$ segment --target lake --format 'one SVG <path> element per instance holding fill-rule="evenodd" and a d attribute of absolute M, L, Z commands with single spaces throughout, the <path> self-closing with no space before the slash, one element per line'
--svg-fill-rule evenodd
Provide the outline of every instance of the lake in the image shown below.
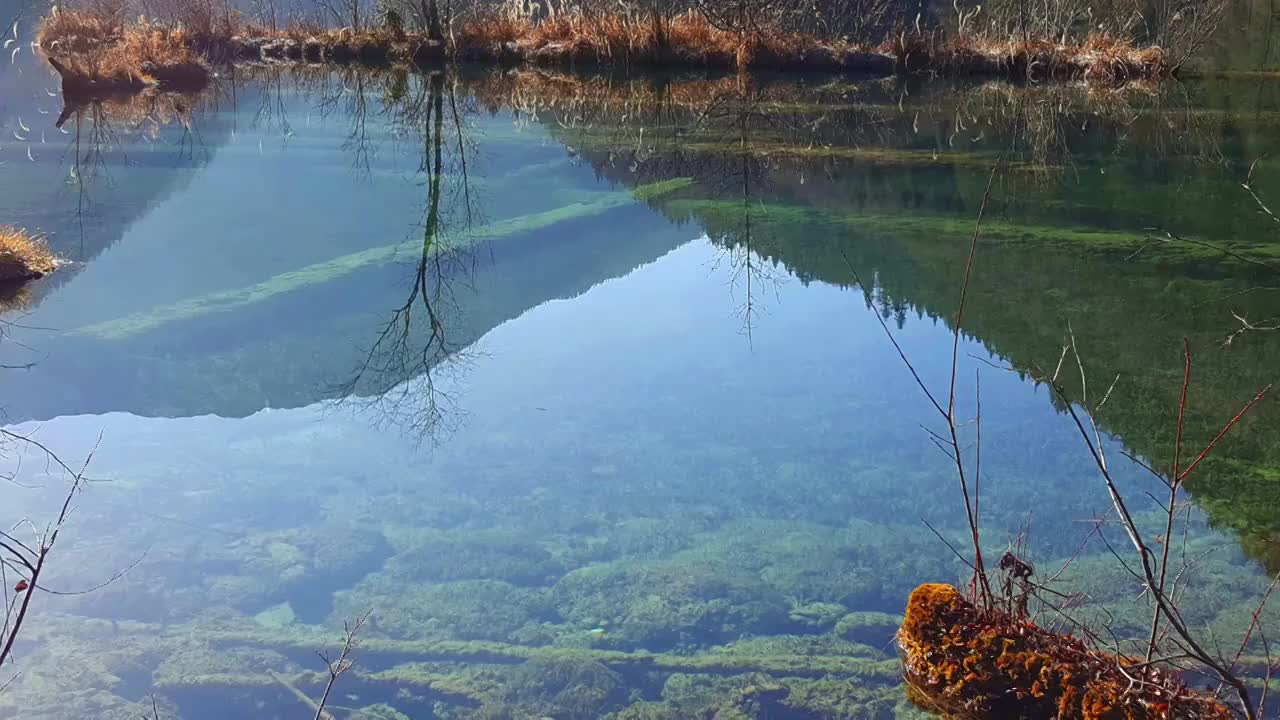
<path fill-rule="evenodd" d="M 64 111 L 53 75 L 21 57 L 0 71 L 0 221 L 43 233 L 67 266 L 5 302 L 0 384 L 8 431 L 37 439 L 89 478 L 51 558 L 47 589 L 24 630 L 14 683 L 0 694 L 0 717 L 103 718 L 165 718 L 310 717 L 327 676 L 315 650 L 337 653 L 346 623 L 367 613 L 357 667 L 339 680 L 329 706 L 338 718 L 927 718 L 904 695 L 893 637 L 909 592 L 921 582 L 965 582 L 966 521 L 954 466 L 929 435 L 946 429 L 884 331 L 888 329 L 931 392 L 948 396 L 955 321 L 971 240 L 982 217 L 959 335 L 955 395 L 967 463 L 980 462 L 981 531 L 989 557 L 1015 548 L 1069 602 L 1069 614 L 1121 643 L 1145 635 L 1151 609 L 1110 548 L 1133 560 L 1087 446 L 1046 380 L 1056 369 L 1072 400 L 1097 410 L 1101 442 L 1141 524 L 1163 525 L 1162 484 L 1141 466 L 1167 467 L 1173 452 L 1186 338 L 1193 355 L 1184 452 L 1196 453 L 1280 371 L 1280 225 L 1260 208 L 1280 195 L 1279 144 L 1280 85 L 1260 80 L 1204 80 L 1119 90 L 818 77 L 576 74 L 463 67 L 445 76 L 246 67 L 227 71 L 200 97 L 150 96 Z M 1264 398 L 1191 477 L 1184 532 L 1166 541 L 1185 562 L 1183 615 L 1228 648 L 1237 647 L 1280 556 L 1280 404 Z M 68 482 L 38 450 L 14 440 L 5 451 L 19 483 L 0 486 L 10 520 L 55 518 Z M 1260 624 L 1280 628 L 1280 606 L 1271 604 Z M 1256 636 L 1244 656 L 1256 664 L 1263 650 Z"/>

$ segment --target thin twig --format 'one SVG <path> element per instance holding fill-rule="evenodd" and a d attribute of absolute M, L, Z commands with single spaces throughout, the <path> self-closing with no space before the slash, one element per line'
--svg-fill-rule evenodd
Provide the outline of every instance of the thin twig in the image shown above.
<path fill-rule="evenodd" d="M 332 661 L 322 653 L 320 657 L 326 664 L 329 675 L 329 679 L 317 705 L 314 720 L 326 720 L 333 717 L 325 709 L 329 697 L 339 678 L 354 666 L 355 662 L 354 653 L 359 649 L 359 641 L 358 634 L 369 614 L 367 612 L 358 616 L 353 620 L 344 623 L 345 635 L 343 647 L 337 659 Z"/>

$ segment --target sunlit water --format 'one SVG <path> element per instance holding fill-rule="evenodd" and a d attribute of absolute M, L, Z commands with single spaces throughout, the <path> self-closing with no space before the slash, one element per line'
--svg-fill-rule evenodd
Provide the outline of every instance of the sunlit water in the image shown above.
<path fill-rule="evenodd" d="M 1144 522 L 1157 520 L 1144 492 L 1161 486 L 1120 453 L 1168 466 L 1186 335 L 1196 356 L 1186 443 L 1196 451 L 1276 373 L 1280 334 L 1262 329 L 1280 317 L 1274 263 L 1280 232 L 1241 185 L 1253 160 L 1274 149 L 1280 107 L 1270 86 L 1193 86 L 1116 96 L 778 79 L 655 82 L 513 79 L 471 71 L 461 79 L 266 75 L 223 79 L 205 98 L 87 109 L 54 128 L 61 106 L 48 73 L 31 63 L 4 69 L 0 220 L 42 232 L 69 263 L 8 312 L 2 362 L 0 388 L 10 423 L 78 467 L 94 448 L 86 487 L 51 559 L 49 589 L 90 593 L 40 597 L 0 706 L 2 717 L 134 717 L 216 718 L 313 716 L 298 692 L 318 698 L 324 666 L 312 651 L 339 646 L 344 622 L 369 612 L 359 664 L 334 690 L 337 717 L 489 718 L 910 717 L 891 639 L 909 591 L 922 581 L 962 581 L 968 572 L 929 525 L 964 553 L 966 528 L 954 467 L 928 435 L 945 427 L 884 333 L 882 318 L 936 398 L 946 403 L 961 272 L 990 171 L 1000 158 L 966 307 L 955 394 L 971 480 L 981 426 L 980 517 L 988 555 L 999 556 L 1025 530 L 1026 554 L 1045 578 L 1076 556 L 1052 587 L 1088 596 L 1078 617 L 1121 638 L 1143 634 L 1150 610 L 1094 529 L 1111 506 L 1079 433 L 1045 385 L 1073 336 L 1089 380 L 1085 400 L 1073 358 L 1060 371 L 1072 397 L 1095 406 L 1114 384 L 1099 417 L 1108 454 Z M 1192 560 L 1186 615 L 1234 648 L 1279 557 L 1277 410 L 1265 402 L 1205 461 L 1181 554 Z M 6 520 L 54 518 L 67 483 L 34 448 L 11 445 L 23 487 L 4 485 Z M 1189 242 L 1151 243 L 1166 231 L 1229 248 L 1252 263 Z M 1253 176 L 1260 194 L 1277 175 L 1264 160 Z M 1120 528 L 1103 523 L 1101 534 L 1125 553 Z"/>

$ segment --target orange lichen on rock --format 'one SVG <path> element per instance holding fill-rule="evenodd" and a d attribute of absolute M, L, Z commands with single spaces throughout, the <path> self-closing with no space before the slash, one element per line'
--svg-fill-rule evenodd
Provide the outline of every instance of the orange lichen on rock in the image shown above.
<path fill-rule="evenodd" d="M 1056 718 L 1060 720 L 1155 720 L 1169 718 L 1226 720 L 1234 716 L 1227 707 L 1215 699 L 1192 692 L 1175 675 L 1152 665 L 1140 666 L 1133 660 L 1096 651 L 1075 637 L 1048 632 L 1034 624 L 999 611 L 982 611 L 966 600 L 958 589 L 948 584 L 923 584 L 912 593 L 898 638 L 911 695 L 914 701 L 952 718 Z"/>

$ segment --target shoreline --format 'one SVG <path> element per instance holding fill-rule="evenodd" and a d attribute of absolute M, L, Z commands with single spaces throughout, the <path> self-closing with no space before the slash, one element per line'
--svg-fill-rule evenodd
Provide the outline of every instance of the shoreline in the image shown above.
<path fill-rule="evenodd" d="M 756 34 L 741 36 L 718 30 L 692 15 L 684 16 L 680 34 L 659 44 L 619 38 L 586 27 L 526 25 L 518 29 L 464 27 L 449 43 L 424 34 L 394 29 L 354 32 L 349 29 L 308 31 L 295 27 L 272 31 L 260 29 L 233 34 L 192 35 L 179 26 L 164 29 L 143 19 L 125 27 L 102 28 L 89 17 L 63 11 L 43 20 L 37 44 L 52 67 L 62 76 L 64 94 L 79 97 L 137 93 L 149 88 L 184 91 L 204 88 L 218 67 L 257 62 L 375 68 L 400 65 L 430 70 L 461 61 L 505 67 L 590 68 L 796 72 L 878 78 L 918 76 L 1003 79 L 1015 82 L 1076 81 L 1112 86 L 1177 77 L 1178 71 L 1159 47 L 1140 48 L 1111 38 L 1092 36 L 1081 44 L 1060 44 L 1034 39 L 1014 41 L 968 36 L 947 38 L 919 33 L 903 34 L 877 45 L 831 42 L 794 34 Z"/>

